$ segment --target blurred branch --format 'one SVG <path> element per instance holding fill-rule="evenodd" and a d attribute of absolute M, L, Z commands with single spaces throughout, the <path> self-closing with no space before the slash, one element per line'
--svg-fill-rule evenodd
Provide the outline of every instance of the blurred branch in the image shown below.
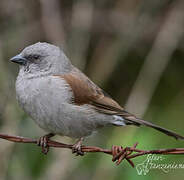
<path fill-rule="evenodd" d="M 74 59 L 73 63 L 78 67 L 82 68 L 80 69 L 85 69 L 86 63 L 85 65 L 88 50 L 91 36 L 92 26 L 93 21 L 94 11 L 93 3 L 90 1 L 75 1 L 74 5 L 73 3 L 71 18 L 71 28 L 69 36 L 70 36 L 69 41 L 69 52 L 71 59 Z M 80 43 L 80 47 L 79 45 Z"/>
<path fill-rule="evenodd" d="M 178 148 L 166 149 L 148 150 L 144 150 L 136 149 L 136 148 L 138 144 L 137 142 L 133 147 L 128 147 L 124 148 L 121 146 L 112 146 L 112 149 L 104 149 L 99 147 L 91 146 L 82 146 L 82 147 L 81 151 L 84 152 L 88 153 L 93 152 L 101 152 L 107 154 L 112 155 L 113 158 L 112 159 L 113 162 L 116 162 L 116 165 L 119 165 L 124 159 L 127 160 L 132 167 L 136 167 L 135 166 L 132 160 L 133 158 L 149 154 L 160 154 L 164 155 L 177 154 L 184 154 L 184 148 Z M 20 143 L 26 143 L 37 144 L 38 141 L 34 139 L 17 136 L 12 136 L 4 134 L 0 134 L 0 138 L 3 139 L 13 142 Z M 64 148 L 71 149 L 72 151 L 73 145 L 71 144 L 66 144 L 54 141 L 48 140 L 47 146 L 50 147 L 60 148 Z"/>
<path fill-rule="evenodd" d="M 60 10 L 60 5 L 58 0 L 54 1 L 46 0 L 40 0 L 41 10 L 41 20 L 43 27 L 43 29 L 45 33 L 47 40 L 48 40 L 60 46 L 63 45 L 63 48 L 65 45 L 65 34 L 63 26 L 63 21 Z"/>
<path fill-rule="evenodd" d="M 132 112 L 140 116 L 141 116 L 145 113 L 153 95 L 159 81 L 172 56 L 173 53 L 177 47 L 183 34 L 182 28 L 184 24 L 184 16 L 183 9 L 184 5 L 183 1 L 176 1 L 173 5 L 166 18 L 154 42 L 151 50 L 147 56 L 143 66 L 135 83 L 126 105 L 126 109 L 131 109 L 131 113 Z"/>

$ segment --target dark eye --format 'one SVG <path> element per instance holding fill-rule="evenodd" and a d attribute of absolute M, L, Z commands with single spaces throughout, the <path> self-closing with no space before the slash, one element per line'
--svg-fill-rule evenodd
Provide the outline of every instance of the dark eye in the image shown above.
<path fill-rule="evenodd" d="M 34 55 L 29 55 L 27 58 L 31 61 L 37 60 L 41 57 L 40 56 L 36 54 Z"/>
<path fill-rule="evenodd" d="M 33 59 L 37 60 L 37 58 L 38 60 L 40 56 L 38 55 L 33 55 Z"/>

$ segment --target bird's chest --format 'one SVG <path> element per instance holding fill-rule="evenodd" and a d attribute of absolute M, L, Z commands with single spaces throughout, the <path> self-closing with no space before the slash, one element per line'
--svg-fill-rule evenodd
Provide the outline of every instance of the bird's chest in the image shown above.
<path fill-rule="evenodd" d="M 45 130 L 50 132 L 57 128 L 57 121 L 59 117 L 62 113 L 63 108 L 62 107 L 68 102 L 69 98 L 66 94 L 68 90 L 66 86 L 62 83 L 61 82 L 62 80 L 58 82 L 56 79 L 44 78 L 30 79 L 18 78 L 16 84 L 16 89 L 17 99 L 20 105 L 27 114 L 31 116 L 38 125 Z"/>

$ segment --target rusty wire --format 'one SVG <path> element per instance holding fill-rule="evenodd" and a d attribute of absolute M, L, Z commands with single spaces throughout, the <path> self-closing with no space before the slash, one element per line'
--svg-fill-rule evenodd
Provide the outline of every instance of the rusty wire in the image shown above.
<path fill-rule="evenodd" d="M 123 160 L 127 160 L 127 161 L 132 167 L 136 167 L 135 166 L 132 160 L 133 158 L 149 154 L 160 154 L 164 155 L 179 154 L 184 154 L 184 148 L 177 148 L 167 149 L 147 150 L 141 150 L 136 148 L 138 144 L 139 143 L 135 143 L 133 147 L 128 147 L 124 148 L 121 146 L 112 146 L 112 148 L 110 149 L 104 149 L 99 147 L 91 146 L 82 146 L 82 147 L 81 151 L 85 153 L 99 152 L 107 154 L 112 155 L 112 161 L 116 163 L 116 165 L 119 165 Z M 7 135 L 5 134 L 0 134 L 0 138 L 3 139 L 13 142 L 18 143 L 26 143 L 37 144 L 38 140 L 24 137 Z M 47 142 L 48 147 L 59 148 L 65 148 L 73 150 L 72 149 L 73 145 L 71 144 L 66 144 L 50 140 L 48 140 L 48 144 Z"/>

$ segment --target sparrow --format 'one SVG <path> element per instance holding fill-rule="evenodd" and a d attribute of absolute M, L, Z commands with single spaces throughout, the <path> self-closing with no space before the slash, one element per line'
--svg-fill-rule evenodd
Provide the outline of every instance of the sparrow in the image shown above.
<path fill-rule="evenodd" d="M 13 62 L 19 64 L 20 67 L 18 76 L 16 82 L 16 96 L 19 104 L 26 113 L 43 129 L 48 133 L 38 140 L 38 145 L 42 147 L 42 152 L 46 154 L 48 152 L 49 148 L 47 144 L 48 140 L 55 135 L 67 136 L 73 138 L 77 138 L 78 140 L 73 146 L 73 152 L 83 156 L 81 149 L 83 138 L 92 134 L 92 133 L 100 128 L 111 125 L 114 126 L 124 126 L 128 125 L 145 126 L 155 129 L 169 136 L 171 136 L 177 139 L 184 139 L 184 137 L 172 131 L 166 129 L 159 126 L 143 120 L 128 112 L 122 107 L 106 93 L 94 83 L 84 74 L 78 69 L 71 64 L 70 60 L 66 57 L 64 53 L 60 48 L 45 42 L 38 42 L 38 43 L 28 46 L 19 54 L 10 59 Z"/>

